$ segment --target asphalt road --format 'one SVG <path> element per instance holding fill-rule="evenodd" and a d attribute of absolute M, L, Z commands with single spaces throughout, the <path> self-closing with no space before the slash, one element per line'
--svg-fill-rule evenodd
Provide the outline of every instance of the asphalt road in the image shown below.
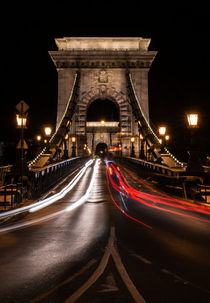
<path fill-rule="evenodd" d="M 149 303 L 158 302 L 197 302 L 205 303 L 210 302 L 210 220 L 209 209 L 204 207 L 200 208 L 164 195 L 155 191 L 146 183 L 122 168 L 120 170 L 111 162 L 107 162 L 107 173 L 105 164 L 101 162 L 98 164 L 92 163 L 86 170 L 74 187 L 61 198 L 45 207 L 26 213 L 0 225 L 0 302 L 89 302 L 93 303 L 98 302 L 145 302 Z M 71 182 L 74 176 L 70 176 L 48 196 L 53 197 Z M 128 180 L 128 185 L 123 176 Z"/>

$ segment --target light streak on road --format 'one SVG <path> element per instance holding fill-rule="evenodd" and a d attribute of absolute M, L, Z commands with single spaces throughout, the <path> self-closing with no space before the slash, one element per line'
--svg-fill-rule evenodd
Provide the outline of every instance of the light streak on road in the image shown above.
<path fill-rule="evenodd" d="M 93 162 L 93 161 L 91 158 L 85 165 L 74 178 L 70 181 L 68 185 L 62 189 L 62 191 L 50 197 L 37 202 L 31 204 L 27 206 L 16 209 L 10 210 L 1 214 L 0 213 L 0 218 L 6 217 L 19 214 L 27 211 L 32 212 L 36 211 L 51 204 L 65 196 L 78 182 L 84 174 L 87 169 Z"/>
<path fill-rule="evenodd" d="M 23 228 L 33 225 L 33 224 L 42 223 L 49 220 L 54 218 L 64 213 L 72 211 L 77 208 L 79 207 L 86 202 L 91 191 L 94 185 L 95 180 L 95 176 L 96 176 L 99 164 L 100 159 L 96 159 L 94 167 L 93 172 L 90 183 L 86 192 L 80 199 L 68 207 L 62 210 L 56 212 L 49 215 L 43 216 L 39 218 L 34 219 L 29 221 L 23 222 L 0 228 L 0 232 L 7 232 Z M 91 163 L 86 167 L 89 167 L 92 163 L 95 160 L 91 160 Z"/>
<path fill-rule="evenodd" d="M 94 167 L 92 176 L 88 189 L 86 191 L 85 195 L 82 196 L 78 201 L 71 205 L 66 208 L 66 211 L 71 211 L 76 208 L 83 204 L 88 198 L 89 194 L 92 189 L 98 169 L 99 161 L 101 160 L 97 159 Z"/>
<path fill-rule="evenodd" d="M 141 221 L 136 218 L 135 218 L 127 213 L 124 209 L 122 209 L 114 198 L 111 192 L 109 184 L 108 179 L 111 181 L 112 185 L 115 185 L 111 178 L 110 177 L 112 174 L 112 168 L 110 171 L 110 169 L 108 170 L 107 179 L 108 188 L 110 195 L 110 196 L 112 200 L 118 209 L 125 215 L 134 221 L 135 221 L 140 224 L 150 229 L 151 229 L 153 228 L 149 225 L 148 225 Z M 120 195 L 121 193 L 119 189 Z M 109 175 L 109 179 L 108 177 Z M 117 190 L 117 187 L 116 188 Z M 126 194 L 125 195 L 126 197 Z"/>
<path fill-rule="evenodd" d="M 39 210 L 52 204 L 58 200 L 62 199 L 70 190 L 74 188 L 74 187 L 78 182 L 84 174 L 88 167 L 92 164 L 93 160 L 91 160 L 86 163 L 84 168 L 71 180 L 71 182 L 58 193 L 54 195 L 53 196 L 36 203 L 36 206 L 31 208 L 30 208 L 29 212 L 34 212 Z"/>
<path fill-rule="evenodd" d="M 107 163 L 108 168 L 108 173 L 110 182 L 115 190 L 116 190 L 121 194 L 123 194 L 128 197 L 141 203 L 142 204 L 155 209 L 181 216 L 199 221 L 210 223 L 210 220 L 198 217 L 178 211 L 178 209 L 194 213 L 204 214 L 208 216 L 210 213 L 210 209 L 207 207 L 201 205 L 197 205 L 190 202 L 175 198 L 172 197 L 170 198 L 163 197 L 150 194 L 139 191 L 131 187 L 126 180 L 120 169 L 115 167 L 112 163 Z M 165 208 L 163 206 L 168 206 L 173 208 L 177 210 Z M 114 181 L 114 177 L 117 177 L 118 182 L 117 183 Z M 161 205 L 161 207 L 150 203 L 155 203 Z"/>

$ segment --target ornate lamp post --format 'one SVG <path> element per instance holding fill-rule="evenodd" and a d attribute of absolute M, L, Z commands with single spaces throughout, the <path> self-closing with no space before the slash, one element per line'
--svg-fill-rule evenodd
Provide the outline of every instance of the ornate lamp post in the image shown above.
<path fill-rule="evenodd" d="M 191 114 L 187 114 L 188 127 L 190 131 L 190 147 L 188 163 L 187 170 L 188 174 L 192 175 L 199 174 L 201 171 L 201 166 L 198 159 L 198 151 L 195 145 L 195 133 L 198 127 L 198 114 L 196 113 L 189 113 Z"/>
<path fill-rule="evenodd" d="M 76 137 L 73 137 L 71 138 L 72 142 L 72 157 L 76 157 Z"/>
<path fill-rule="evenodd" d="M 135 137 L 131 137 L 130 141 L 131 139 L 131 155 L 129 156 L 134 157 L 135 157 L 135 152 L 134 147 Z"/>
<path fill-rule="evenodd" d="M 161 153 L 165 152 L 164 151 L 165 140 L 166 128 L 165 126 L 161 126 L 160 128 L 159 126 L 159 134 L 161 137 L 160 141 L 161 145 Z"/>
<path fill-rule="evenodd" d="M 64 159 L 68 159 L 69 157 L 68 153 L 67 142 L 69 137 L 67 133 L 64 139 L 64 152 L 62 158 Z"/>
<path fill-rule="evenodd" d="M 20 128 L 21 133 L 20 140 L 17 146 L 18 155 L 17 164 L 17 172 L 19 176 L 20 174 L 20 181 L 22 185 L 23 183 L 23 176 L 27 174 L 26 169 L 25 157 L 24 150 L 28 149 L 28 147 L 24 139 L 24 129 L 26 129 L 27 120 L 26 115 L 22 114 L 17 114 L 16 117 L 17 128 Z M 18 163 L 19 161 L 19 165 Z"/>
<path fill-rule="evenodd" d="M 50 136 L 52 132 L 52 128 L 50 126 L 46 126 L 44 129 L 45 137 L 48 137 L 46 138 L 50 137 Z M 47 139 L 45 139 L 44 142 L 46 144 L 47 152 L 49 152 L 49 140 Z"/>

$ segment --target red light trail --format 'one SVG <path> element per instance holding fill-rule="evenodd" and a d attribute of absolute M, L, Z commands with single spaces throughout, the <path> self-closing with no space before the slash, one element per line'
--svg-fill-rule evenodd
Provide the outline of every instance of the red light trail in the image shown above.
<path fill-rule="evenodd" d="M 210 214 L 210 209 L 207 207 L 201 205 L 197 205 L 190 202 L 168 196 L 160 196 L 147 193 L 137 190 L 130 186 L 121 171 L 119 167 L 116 167 L 112 164 L 111 164 L 108 171 L 109 173 L 109 180 L 114 189 L 120 193 L 142 204 L 155 209 L 181 216 L 200 221 L 205 222 L 210 222 L 210 220 L 194 216 L 193 215 L 180 212 L 177 209 L 188 211 L 192 213 L 198 213 L 208 215 Z M 115 175 L 119 181 L 119 185 L 115 182 L 113 178 Z M 174 208 L 177 210 L 168 209 L 163 207 L 166 206 Z M 111 195 L 114 202 L 119 209 L 119 206 L 113 198 L 113 196 Z M 155 205 L 150 203 L 155 203 L 161 205 L 162 207 Z M 120 210 L 124 213 L 126 211 Z M 129 215 L 126 213 L 128 217 Z"/>

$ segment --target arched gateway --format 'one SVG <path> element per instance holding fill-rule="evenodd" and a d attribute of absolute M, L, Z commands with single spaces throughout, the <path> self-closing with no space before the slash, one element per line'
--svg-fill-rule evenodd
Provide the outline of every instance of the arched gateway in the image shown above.
<path fill-rule="evenodd" d="M 151 39 L 139 38 L 80 38 L 67 37 L 55 39 L 58 50 L 49 52 L 58 72 L 58 95 L 57 118 L 57 129 L 59 128 L 67 111 L 69 112 L 69 118 L 71 126 L 68 130 L 69 138 L 67 142 L 69 153 L 71 153 L 72 145 L 71 137 L 76 137 L 76 155 L 84 155 L 87 150 L 92 153 L 96 152 L 96 147 L 101 143 L 105 144 L 109 150 L 120 150 L 122 156 L 129 156 L 131 149 L 131 135 L 136 138 L 134 145 L 135 155 L 139 157 L 140 149 L 138 120 L 135 111 L 141 109 L 145 119 L 149 121 L 148 96 L 148 73 L 156 52 L 147 50 Z M 139 104 L 135 104 L 128 85 L 132 85 L 136 95 L 136 99 Z M 76 95 L 72 102 L 72 94 L 76 91 Z M 75 80 L 75 75 L 79 75 L 79 79 Z M 77 85 L 77 91 L 74 89 Z"/>

